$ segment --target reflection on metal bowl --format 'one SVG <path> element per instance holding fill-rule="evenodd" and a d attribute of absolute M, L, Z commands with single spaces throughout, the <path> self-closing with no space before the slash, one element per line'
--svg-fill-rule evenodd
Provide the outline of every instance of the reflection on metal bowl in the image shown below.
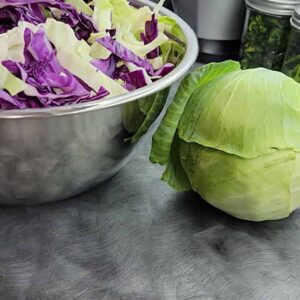
<path fill-rule="evenodd" d="M 196 59 L 198 52 L 197 39 L 191 28 L 183 21 L 167 9 L 162 9 L 162 14 L 174 17 L 182 29 L 186 37 L 187 48 L 185 56 L 179 66 L 171 73 L 151 85 L 121 96 L 92 102 L 56 108 L 1 111 L 0 119 L 0 204 L 34 204 L 45 203 L 65 199 L 76 195 L 108 179 L 119 171 L 130 159 L 137 144 L 127 140 L 134 133 L 138 125 L 145 121 L 145 117 L 136 109 L 139 102 L 148 97 L 164 90 L 183 76 L 189 69 Z M 141 0 L 141 4 L 153 7 L 154 3 L 146 0 Z"/>

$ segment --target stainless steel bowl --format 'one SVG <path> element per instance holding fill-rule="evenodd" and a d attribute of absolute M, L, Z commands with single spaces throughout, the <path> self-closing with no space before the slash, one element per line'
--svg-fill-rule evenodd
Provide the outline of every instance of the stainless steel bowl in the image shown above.
<path fill-rule="evenodd" d="M 45 203 L 65 199 L 76 195 L 106 180 L 118 172 L 129 160 L 136 145 L 123 141 L 128 135 L 124 121 L 124 111 L 129 119 L 136 116 L 128 116 L 129 111 L 128 106 L 136 101 L 165 89 L 178 80 L 185 74 L 196 60 L 198 52 L 197 38 L 192 30 L 184 21 L 167 9 L 162 9 L 161 14 L 175 18 L 186 36 L 187 50 L 184 58 L 180 65 L 167 76 L 151 85 L 118 97 L 81 104 L 56 108 L 19 110 L 4 111 L 0 113 L 0 204 L 34 204 Z M 145 0 L 141 0 L 141 4 L 153 7 L 155 3 Z"/>

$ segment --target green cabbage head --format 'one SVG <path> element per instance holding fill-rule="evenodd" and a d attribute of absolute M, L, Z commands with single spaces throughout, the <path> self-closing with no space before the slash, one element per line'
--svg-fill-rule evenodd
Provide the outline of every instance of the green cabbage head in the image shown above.
<path fill-rule="evenodd" d="M 153 138 L 150 161 L 167 166 L 162 179 L 179 191 L 193 190 L 209 203 L 235 217 L 254 221 L 275 220 L 287 217 L 296 209 L 300 207 L 300 84 L 281 73 L 261 68 L 241 71 L 239 63 L 232 61 L 213 63 L 194 70 L 183 80 L 158 129 Z"/>

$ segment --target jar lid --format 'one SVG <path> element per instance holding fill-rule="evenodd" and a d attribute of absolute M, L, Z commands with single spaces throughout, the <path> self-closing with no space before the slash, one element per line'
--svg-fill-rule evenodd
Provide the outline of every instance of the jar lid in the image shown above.
<path fill-rule="evenodd" d="M 294 13 L 291 19 L 291 25 L 297 29 L 300 30 L 300 5 L 297 5 L 295 9 Z"/>
<path fill-rule="evenodd" d="M 292 15 L 295 8 L 299 3 L 300 5 L 300 0 L 246 0 L 246 4 L 250 7 L 263 12 L 278 15 L 290 16 Z"/>

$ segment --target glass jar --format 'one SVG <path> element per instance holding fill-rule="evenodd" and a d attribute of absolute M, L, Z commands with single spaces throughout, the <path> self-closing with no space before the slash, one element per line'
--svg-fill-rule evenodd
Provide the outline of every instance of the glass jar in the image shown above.
<path fill-rule="evenodd" d="M 241 52 L 241 65 L 243 69 L 262 67 L 274 70 L 281 70 L 284 54 L 287 47 L 290 30 L 290 18 L 297 4 L 300 4 L 300 0 L 246 0 L 247 8 L 247 13 Z"/>
<path fill-rule="evenodd" d="M 296 7 L 293 17 L 291 19 L 291 27 L 292 27 L 289 41 L 284 60 L 282 68 L 282 72 L 296 80 L 296 81 L 300 83 L 300 5 Z"/>

